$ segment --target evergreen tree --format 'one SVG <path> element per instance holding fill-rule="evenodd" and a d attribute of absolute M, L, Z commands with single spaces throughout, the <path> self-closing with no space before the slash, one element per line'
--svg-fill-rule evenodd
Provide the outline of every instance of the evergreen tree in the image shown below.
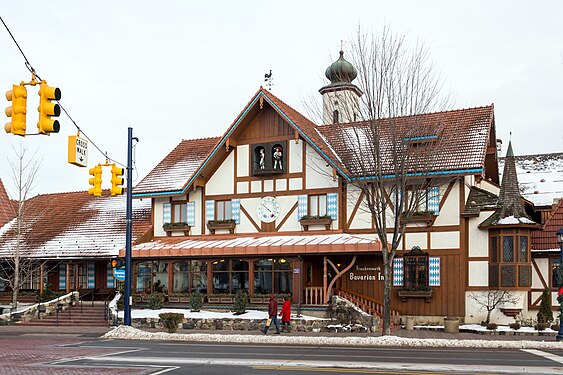
<path fill-rule="evenodd" d="M 537 315 L 538 323 L 551 323 L 553 320 L 553 313 L 551 309 L 551 306 L 549 292 L 546 288 L 542 293 L 540 306 L 539 311 Z"/>

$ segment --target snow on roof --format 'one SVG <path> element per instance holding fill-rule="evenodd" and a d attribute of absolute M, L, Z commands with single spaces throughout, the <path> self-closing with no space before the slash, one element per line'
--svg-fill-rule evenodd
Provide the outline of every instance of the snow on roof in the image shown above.
<path fill-rule="evenodd" d="M 514 216 L 509 216 L 504 218 L 500 219 L 496 222 L 496 225 L 503 225 L 524 224 L 529 224 L 533 225 L 538 224 L 533 221 L 529 219 L 524 217 L 520 217 L 518 218 Z"/>
<path fill-rule="evenodd" d="M 125 195 L 112 197 L 105 191 L 102 197 L 95 197 L 85 192 L 75 192 L 39 195 L 26 201 L 26 205 L 29 209 L 27 215 L 21 220 L 22 226 L 21 250 L 23 255 L 33 258 L 54 259 L 85 257 L 110 257 L 118 255 L 119 250 L 125 246 L 125 204 L 126 199 Z M 133 200 L 133 240 L 145 234 L 151 227 L 151 200 Z M 13 253 L 16 244 L 15 219 L 0 229 L 0 256 L 8 256 Z"/>
<path fill-rule="evenodd" d="M 530 201 L 536 206 L 551 206 L 555 199 L 563 198 L 563 153 L 552 153 L 550 154 L 542 154 L 515 156 L 516 167 L 521 195 Z M 499 169 L 502 174 L 505 157 L 499 158 Z"/>

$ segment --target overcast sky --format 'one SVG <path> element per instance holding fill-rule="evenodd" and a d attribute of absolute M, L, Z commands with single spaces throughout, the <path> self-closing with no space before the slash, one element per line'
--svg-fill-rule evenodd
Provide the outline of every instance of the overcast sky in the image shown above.
<path fill-rule="evenodd" d="M 127 129 L 130 125 L 140 141 L 136 149 L 136 184 L 183 139 L 197 138 L 221 135 L 264 82 L 264 73 L 272 69 L 274 77 L 273 93 L 290 105 L 306 114 L 303 102 L 325 84 L 324 70 L 338 55 L 341 40 L 350 40 L 359 26 L 379 32 L 386 24 L 395 32 L 406 34 L 409 40 L 421 39 L 427 44 L 453 98 L 455 109 L 494 104 L 497 134 L 507 147 L 510 131 L 516 155 L 563 152 L 563 1 L 416 1 L 204 1 L 110 1 L 3 1 L 0 13 L 39 76 L 62 90 L 61 103 L 86 134 L 111 157 L 126 164 Z M 49 136 L 17 137 L 0 130 L 0 176 L 11 196 L 15 195 L 8 160 L 14 160 L 12 148 L 22 141 L 30 154 L 35 152 L 43 158 L 41 169 L 35 180 L 34 194 L 88 189 L 88 170 L 67 164 L 67 136 L 77 134 L 74 125 L 63 114 L 60 133 Z M 12 84 L 31 80 L 23 58 L 5 29 L 0 25 L 0 88 L 3 94 Z M 27 131 L 36 132 L 37 89 L 29 89 Z M 103 156 L 90 145 L 89 166 L 105 161 Z M 9 104 L 4 99 L 2 109 Z"/>

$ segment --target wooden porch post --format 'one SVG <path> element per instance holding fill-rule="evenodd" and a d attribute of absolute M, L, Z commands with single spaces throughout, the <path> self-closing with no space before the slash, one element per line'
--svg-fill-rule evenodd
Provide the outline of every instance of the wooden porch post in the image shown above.
<path fill-rule="evenodd" d="M 249 264 L 249 281 L 249 295 L 254 295 L 254 262 L 253 258 L 248 260 Z"/>
<path fill-rule="evenodd" d="M 45 278 L 44 271 L 44 267 L 45 263 L 42 263 L 40 267 L 40 287 L 39 289 L 40 295 L 43 293 L 45 281 L 44 278 Z"/>
<path fill-rule="evenodd" d="M 65 284 L 66 288 L 66 293 L 69 293 L 70 291 L 70 263 L 67 263 L 66 266 L 66 275 L 65 273 L 66 280 Z"/>
<path fill-rule="evenodd" d="M 323 256 L 323 304 L 327 304 L 328 303 L 327 299 L 328 292 L 327 294 L 328 284 L 327 265 L 327 256 Z"/>

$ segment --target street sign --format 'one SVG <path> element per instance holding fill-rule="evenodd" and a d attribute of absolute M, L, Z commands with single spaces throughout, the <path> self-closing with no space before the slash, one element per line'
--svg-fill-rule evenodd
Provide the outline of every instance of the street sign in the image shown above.
<path fill-rule="evenodd" d="M 69 136 L 68 141 L 68 162 L 75 165 L 82 167 L 86 167 L 88 163 L 88 141 L 77 136 Z"/>
<path fill-rule="evenodd" d="M 293 271 L 294 274 L 299 274 L 300 273 L 300 269 L 298 268 L 294 268 Z"/>
<path fill-rule="evenodd" d="M 120 281 L 125 281 L 125 268 L 113 268 L 113 274 L 116 279 Z"/>

